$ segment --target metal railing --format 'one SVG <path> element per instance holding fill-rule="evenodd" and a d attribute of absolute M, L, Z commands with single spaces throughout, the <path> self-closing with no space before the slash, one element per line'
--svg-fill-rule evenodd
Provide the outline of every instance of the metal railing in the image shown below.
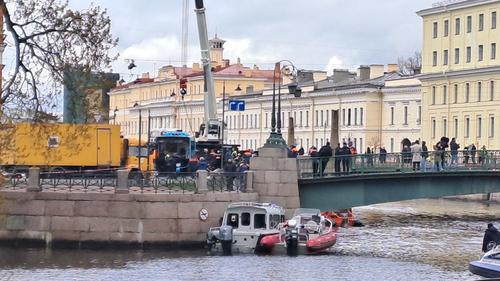
<path fill-rule="evenodd" d="M 187 173 L 165 172 L 158 173 L 158 172 L 143 173 L 138 177 L 131 174 L 128 181 L 128 186 L 131 191 L 149 192 L 160 193 L 185 192 L 195 192 L 197 189 L 196 185 L 197 177 L 197 173 L 193 173 L 191 172 Z"/>
<path fill-rule="evenodd" d="M 102 192 L 107 191 L 114 191 L 117 185 L 116 173 L 111 171 L 101 172 L 81 172 L 54 172 L 40 173 L 39 184 L 42 190 L 59 191 L 65 190 L 70 191 L 81 191 L 85 192 L 92 191 Z"/>
<path fill-rule="evenodd" d="M 207 181 L 207 186 L 208 190 L 213 192 L 218 191 L 222 192 L 225 191 L 229 191 L 246 192 L 247 174 L 243 172 L 236 172 L 232 173 L 228 172 L 210 172 Z"/>
<path fill-rule="evenodd" d="M 298 171 L 298 175 L 299 179 L 322 177 L 336 177 L 350 175 L 350 176 L 378 173 L 414 173 L 427 172 L 458 171 L 462 170 L 470 171 L 475 170 L 479 171 L 496 170 L 500 170 L 500 151 L 495 150 L 457 151 L 429 151 L 426 153 L 418 153 L 420 157 L 410 152 L 377 154 L 366 154 L 346 155 L 321 158 L 302 157 L 297 159 Z"/>

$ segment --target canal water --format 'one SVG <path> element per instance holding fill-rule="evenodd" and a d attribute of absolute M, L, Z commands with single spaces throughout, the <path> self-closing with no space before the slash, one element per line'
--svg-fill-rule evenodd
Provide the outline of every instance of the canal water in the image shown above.
<path fill-rule="evenodd" d="M 217 256 L 209 256 L 203 251 L 190 251 L 172 252 L 161 250 L 146 251 L 128 250 L 60 250 L 0 248 L 0 281 L 9 280 L 160 280 L 341 280 L 478 280 L 479 278 L 467 272 L 468 262 L 480 258 L 482 238 L 487 222 L 493 222 L 500 227 L 500 204 L 496 203 L 492 204 L 449 200 L 416 200 L 410 201 L 355 208 L 355 213 L 366 225 L 365 227 L 341 229 L 337 243 L 328 254 L 316 256 L 285 257 L 248 255 L 227 257 Z"/>

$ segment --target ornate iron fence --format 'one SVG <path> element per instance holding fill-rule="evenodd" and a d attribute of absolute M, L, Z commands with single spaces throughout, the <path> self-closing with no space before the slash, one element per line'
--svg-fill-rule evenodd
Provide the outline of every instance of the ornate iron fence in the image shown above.
<path fill-rule="evenodd" d="M 210 172 L 207 181 L 207 186 L 208 190 L 213 192 L 218 191 L 222 192 L 225 191 L 233 191 L 242 192 L 246 191 L 247 174 L 242 172 L 231 173 L 225 172 Z"/>
<path fill-rule="evenodd" d="M 183 192 L 194 192 L 198 189 L 196 187 L 197 173 L 186 173 L 164 172 L 160 173 L 156 172 L 151 172 L 139 175 L 130 175 L 128 182 L 129 189 L 132 191 L 149 192 L 160 193 L 168 192 L 169 193 L 182 191 Z"/>
<path fill-rule="evenodd" d="M 26 174 L 22 173 L 6 173 L 1 176 L 0 182 L 0 188 L 7 189 L 11 189 L 13 190 L 26 188 L 28 185 L 28 179 Z"/>
<path fill-rule="evenodd" d="M 108 191 L 114 191 L 117 185 L 116 173 L 112 172 L 61 172 L 59 173 L 40 173 L 40 177 L 39 184 L 42 190 L 59 191 L 59 190 L 76 191 L 81 191 L 85 192 L 92 191 L 103 192 Z"/>
<path fill-rule="evenodd" d="M 429 151 L 425 154 L 419 153 L 419 157 L 410 152 L 402 153 L 372 154 L 362 154 L 338 156 L 323 158 L 302 157 L 297 159 L 299 178 L 328 177 L 374 173 L 405 173 L 428 172 L 439 172 L 444 170 L 453 171 L 465 170 L 469 171 L 473 170 L 482 171 L 500 170 L 500 151 L 486 150 L 476 150 L 475 152 L 471 151 Z"/>

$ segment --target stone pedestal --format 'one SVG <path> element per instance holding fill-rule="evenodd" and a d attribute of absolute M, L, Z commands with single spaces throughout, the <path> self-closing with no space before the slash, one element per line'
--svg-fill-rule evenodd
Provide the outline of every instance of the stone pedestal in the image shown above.
<path fill-rule="evenodd" d="M 196 183 L 197 193 L 206 193 L 208 192 L 207 179 L 208 175 L 208 171 L 204 170 L 198 170 L 197 172 L 197 176 Z"/>
<path fill-rule="evenodd" d="M 37 192 L 41 191 L 40 180 L 40 169 L 36 167 L 31 167 L 30 169 L 29 167 L 28 180 L 28 184 L 27 191 L 30 192 Z"/>
<path fill-rule="evenodd" d="M 127 194 L 129 193 L 128 182 L 128 174 L 129 174 L 128 170 L 118 170 L 117 173 L 117 183 L 116 190 L 115 192 L 119 194 Z"/>
<path fill-rule="evenodd" d="M 266 202 L 275 203 L 286 209 L 288 219 L 295 209 L 300 207 L 300 202 L 299 198 L 298 185 L 297 163 L 295 158 L 287 158 L 287 148 L 259 148 L 259 157 L 250 158 L 250 170 L 253 171 L 253 190 L 259 194 L 260 202 Z"/>

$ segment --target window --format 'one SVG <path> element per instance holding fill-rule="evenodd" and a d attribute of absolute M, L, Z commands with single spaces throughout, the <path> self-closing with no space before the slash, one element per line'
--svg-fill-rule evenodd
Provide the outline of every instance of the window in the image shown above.
<path fill-rule="evenodd" d="M 408 125 L 408 107 L 406 106 L 404 106 L 404 121 L 403 125 Z"/>
<path fill-rule="evenodd" d="M 483 61 L 483 45 L 479 45 L 478 50 L 478 61 Z"/>
<path fill-rule="evenodd" d="M 432 128 L 431 135 L 432 139 L 434 139 L 436 135 L 436 120 L 434 119 L 432 119 Z"/>
<path fill-rule="evenodd" d="M 467 16 L 467 33 L 470 33 L 472 30 L 472 16 Z"/>
<path fill-rule="evenodd" d="M 390 121 L 390 125 L 394 125 L 394 107 L 391 107 L 391 112 Z"/>
<path fill-rule="evenodd" d="M 447 102 L 447 87 L 445 84 L 443 87 L 443 104 L 446 104 Z"/>
<path fill-rule="evenodd" d="M 309 125 L 309 111 L 306 111 L 306 121 L 305 126 L 308 127 Z"/>
<path fill-rule="evenodd" d="M 490 138 L 494 137 L 495 129 L 495 118 L 494 116 L 490 116 L 489 125 L 489 136 Z"/>
<path fill-rule="evenodd" d="M 351 126 L 351 109 L 348 109 L 348 120 L 347 125 L 350 126 Z"/>
<path fill-rule="evenodd" d="M 491 58 L 492 60 L 496 59 L 496 43 L 491 43 Z"/>
<path fill-rule="evenodd" d="M 319 123 L 319 112 L 317 109 L 315 112 L 315 126 L 317 127 Z"/>
<path fill-rule="evenodd" d="M 234 228 L 238 228 L 239 224 L 239 219 L 238 214 L 234 213 L 229 213 L 227 217 L 227 221 L 226 224 Z"/>
<path fill-rule="evenodd" d="M 356 107 L 354 110 L 354 125 L 358 125 L 358 119 L 357 121 L 358 114 L 358 110 Z"/>
<path fill-rule="evenodd" d="M 301 110 L 299 113 L 299 123 L 300 125 L 298 126 L 302 127 L 303 125 L 303 113 Z"/>
<path fill-rule="evenodd" d="M 455 64 L 459 64 L 460 60 L 460 52 L 459 48 L 455 48 L 455 58 L 454 62 Z"/>
<path fill-rule="evenodd" d="M 445 20 L 444 23 L 444 37 L 447 37 L 449 33 L 449 20 Z"/>
<path fill-rule="evenodd" d="M 471 62 L 471 48 L 470 46 L 466 48 L 466 62 L 469 63 Z"/>
<path fill-rule="evenodd" d="M 420 125 L 421 123 L 421 106 L 418 106 L 418 119 L 416 121 L 417 125 Z"/>
<path fill-rule="evenodd" d="M 457 103 L 458 101 L 458 84 L 455 84 L 454 87 L 454 103 Z"/>
<path fill-rule="evenodd" d="M 443 55 L 443 65 L 448 65 L 448 50 L 444 50 Z"/>
<path fill-rule="evenodd" d="M 346 114 L 345 109 L 342 109 L 342 123 L 345 127 L 346 123 Z"/>
<path fill-rule="evenodd" d="M 250 217 L 251 219 L 250 213 L 242 213 L 241 216 L 241 225 L 244 226 L 249 226 L 250 224 Z"/>
<path fill-rule="evenodd" d="M 390 152 L 393 153 L 394 153 L 394 138 L 391 138 L 390 141 Z"/>
<path fill-rule="evenodd" d="M 490 101 L 493 101 L 494 99 L 495 81 L 494 83 L 494 81 L 490 81 Z"/>
<path fill-rule="evenodd" d="M 461 25 L 460 22 L 460 18 L 456 18 L 455 21 L 455 35 L 459 35 L 460 33 L 460 29 Z"/>
<path fill-rule="evenodd" d="M 491 29 L 496 29 L 497 21 L 497 12 L 495 11 L 494 10 L 491 14 Z"/>
<path fill-rule="evenodd" d="M 364 111 L 364 109 L 362 108 L 360 108 L 360 125 L 363 125 Z"/>
<path fill-rule="evenodd" d="M 458 136 L 458 120 L 456 117 L 454 120 L 454 137 L 457 138 Z"/>
<path fill-rule="evenodd" d="M 329 110 L 326 110 L 326 115 L 325 113 L 326 117 L 325 119 L 327 120 L 325 122 L 326 126 L 329 126 L 329 119 L 330 115 L 329 114 Z"/>
<path fill-rule="evenodd" d="M 434 105 L 436 100 L 436 88 L 434 85 L 432 88 L 432 95 L 431 99 L 432 98 L 431 102 L 433 102 L 430 104 Z"/>
<path fill-rule="evenodd" d="M 254 228 L 257 229 L 266 229 L 266 215 L 264 214 L 255 214 L 254 217 Z"/>
<path fill-rule="evenodd" d="M 479 117 L 477 119 L 477 137 L 480 138 L 481 138 L 482 130 L 481 132 L 482 126 L 482 119 L 483 118 Z"/>
<path fill-rule="evenodd" d="M 478 87 L 477 90 L 477 101 L 479 102 L 481 101 L 482 87 L 482 82 L 478 82 L 477 87 Z"/>
<path fill-rule="evenodd" d="M 318 125 L 323 126 L 324 126 L 324 119 L 323 110 L 321 110 L 320 113 L 320 120 L 322 122 Z"/>
<path fill-rule="evenodd" d="M 443 119 L 443 135 L 446 136 L 448 135 L 447 128 L 447 119 Z"/>
<path fill-rule="evenodd" d="M 438 24 L 439 23 L 435 22 L 433 24 L 433 38 L 437 38 L 438 34 Z"/>
<path fill-rule="evenodd" d="M 465 117 L 464 132 L 464 136 L 465 138 L 469 138 L 470 123 L 470 119 L 468 116 L 466 119 Z"/>
<path fill-rule="evenodd" d="M 479 14 L 478 30 L 481 31 L 485 30 L 484 29 L 484 14 Z"/>
<path fill-rule="evenodd" d="M 433 54 L 433 66 L 437 66 L 437 51 L 434 51 Z"/>
<path fill-rule="evenodd" d="M 466 83 L 465 88 L 465 93 L 464 102 L 467 103 L 469 102 L 470 92 L 470 84 L 468 83 Z"/>

